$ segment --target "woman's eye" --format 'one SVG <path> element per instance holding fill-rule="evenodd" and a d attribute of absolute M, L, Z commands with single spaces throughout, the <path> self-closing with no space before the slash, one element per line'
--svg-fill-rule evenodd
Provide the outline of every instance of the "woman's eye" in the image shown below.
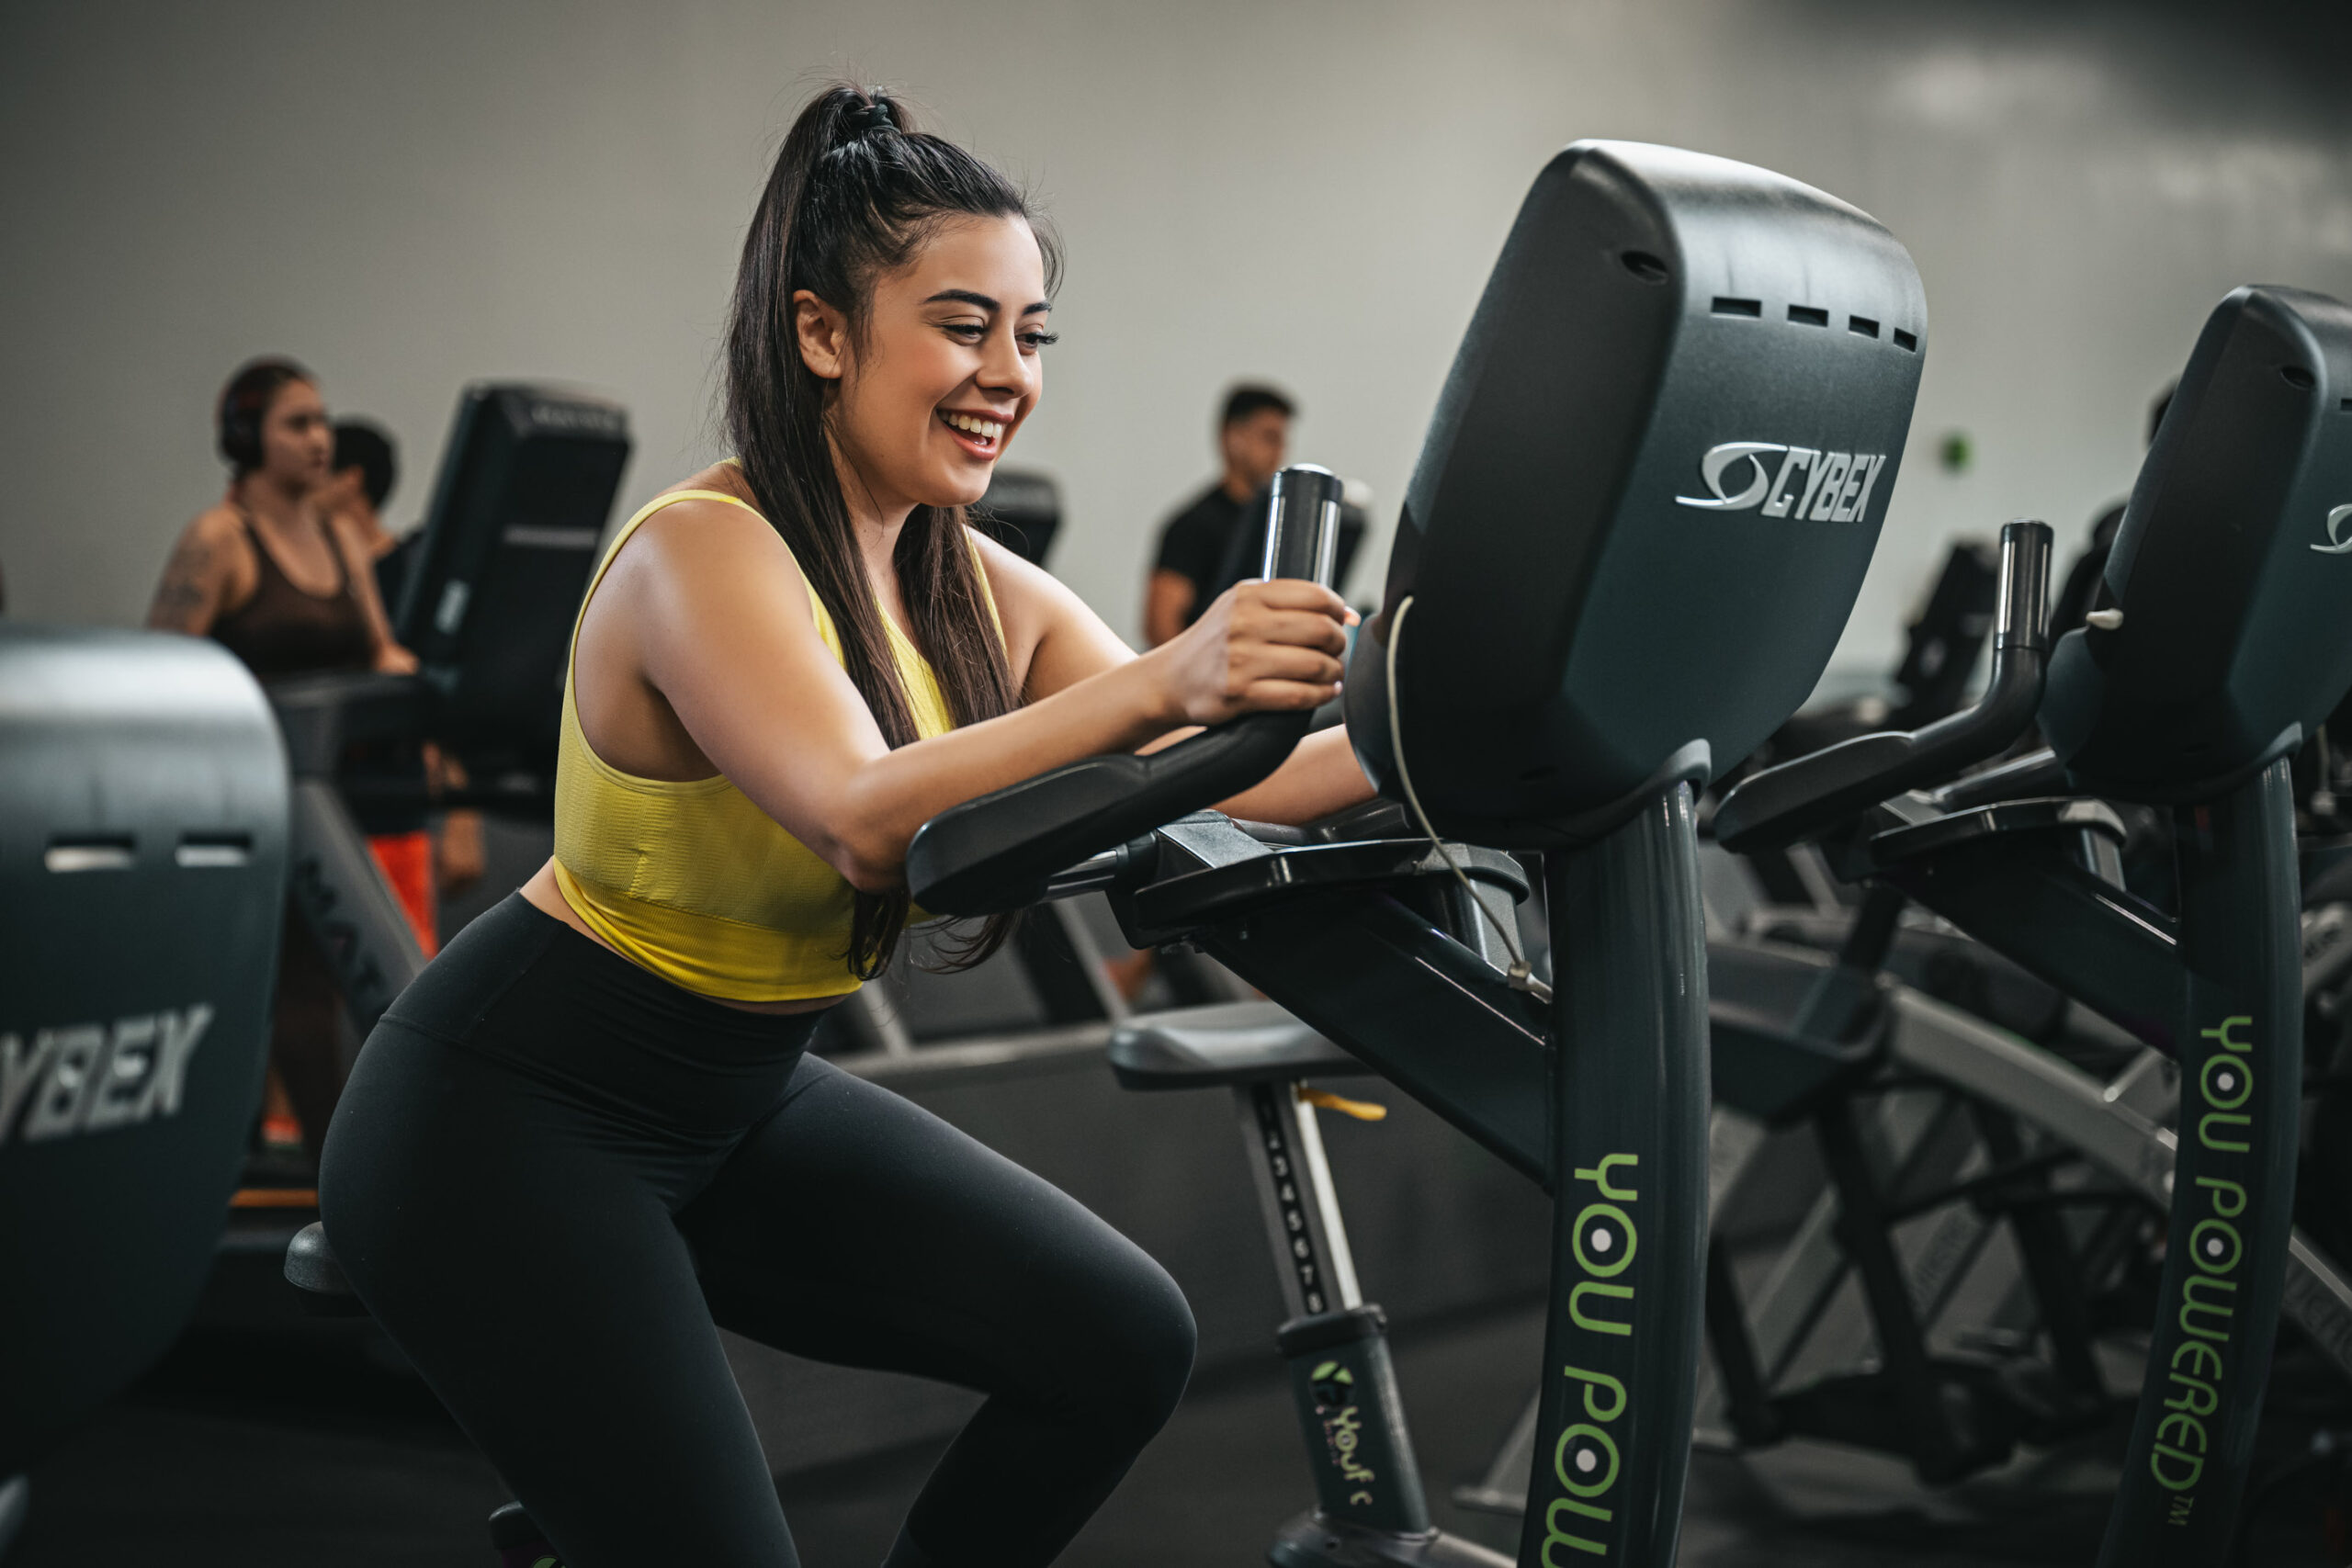
<path fill-rule="evenodd" d="M 978 323 L 952 322 L 943 324 L 943 330 L 951 335 L 967 342 L 978 342 L 986 334 L 986 326 Z"/>
<path fill-rule="evenodd" d="M 1034 352 L 1058 342 L 1058 334 L 1042 331 L 1034 331 L 1020 334 L 1019 339 L 1024 349 Z"/>

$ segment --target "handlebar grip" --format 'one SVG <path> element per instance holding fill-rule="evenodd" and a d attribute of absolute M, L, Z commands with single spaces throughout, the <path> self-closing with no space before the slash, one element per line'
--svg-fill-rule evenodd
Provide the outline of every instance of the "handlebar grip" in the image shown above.
<path fill-rule="evenodd" d="M 1908 789 L 1951 774 L 2004 749 L 2021 734 L 2039 708 L 2048 654 L 2048 584 L 2052 532 L 2041 522 L 2018 520 L 2003 525 L 1996 628 L 1991 680 L 1977 705 L 1917 730 L 1861 736 L 1758 773 L 1729 793 L 1713 816 L 1717 842 L 1736 853 L 1782 845 L 1817 835 Z"/>
<path fill-rule="evenodd" d="M 989 915 L 1035 902 L 1055 873 L 1259 783 L 1281 765 L 1313 721 L 1310 713 L 1260 713 L 1227 722 L 1148 756 L 1119 754 L 1083 759 L 944 811 L 919 829 L 909 848 L 905 872 L 914 902 L 933 915 Z M 1337 545 L 1342 484 L 1329 469 L 1297 464 L 1278 472 L 1272 485 L 1263 576 L 1306 578 L 1329 587 Z"/>

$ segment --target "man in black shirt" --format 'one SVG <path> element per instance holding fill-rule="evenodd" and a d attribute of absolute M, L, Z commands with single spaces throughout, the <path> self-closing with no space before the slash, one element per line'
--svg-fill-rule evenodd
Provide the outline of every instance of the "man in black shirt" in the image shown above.
<path fill-rule="evenodd" d="M 1235 533 L 1249 520 L 1254 500 L 1283 465 L 1295 405 L 1284 394 L 1264 385 L 1242 384 L 1227 393 L 1219 429 L 1219 450 L 1225 469 L 1219 480 L 1164 525 L 1148 585 L 1144 617 L 1145 637 L 1150 647 L 1163 644 L 1193 622 L 1217 592 Z"/>

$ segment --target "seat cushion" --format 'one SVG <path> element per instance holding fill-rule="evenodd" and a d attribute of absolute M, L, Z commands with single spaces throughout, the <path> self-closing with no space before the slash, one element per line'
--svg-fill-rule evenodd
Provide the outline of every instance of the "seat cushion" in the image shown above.
<path fill-rule="evenodd" d="M 1114 1032 L 1108 1053 L 1113 1071 L 1124 1088 L 1141 1090 L 1186 1089 L 1370 1073 L 1372 1069 L 1272 1002 L 1250 1001 L 1136 1016 Z"/>

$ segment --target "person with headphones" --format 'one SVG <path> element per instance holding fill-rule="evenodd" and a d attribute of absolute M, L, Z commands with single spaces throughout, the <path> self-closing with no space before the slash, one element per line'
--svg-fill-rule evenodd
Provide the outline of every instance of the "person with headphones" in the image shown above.
<path fill-rule="evenodd" d="M 1310 710 L 1336 692 L 1349 611 L 1318 583 L 1251 581 L 1225 592 L 1173 640 L 1138 658 L 1071 592 L 965 521 L 1040 395 L 1055 254 L 1022 192 L 964 148 L 914 130 L 894 100 L 837 84 L 806 107 L 783 143 L 744 242 L 724 355 L 728 436 L 737 455 L 658 494 L 615 535 L 576 622 L 560 730 L 554 856 L 519 892 L 462 930 L 388 1010 L 362 1051 L 329 1138 L 320 1192 L 325 1232 L 352 1288 L 498 1470 L 567 1568 L 789 1568 L 797 1561 L 760 1444 L 721 1347 L 721 1326 L 800 1356 L 944 1380 L 986 1395 L 911 1505 L 888 1568 L 1025 1568 L 1059 1555 L 1171 1412 L 1188 1380 L 1196 1330 L 1175 1282 L 1138 1247 L 1060 1190 L 885 1088 L 807 1054 L 823 1012 L 882 970 L 913 919 L 903 862 L 916 829 L 941 811 L 1069 760 L 1131 749 L 1256 710 Z M 1305 821 L 1371 795 L 1338 730 L 1309 738 L 1275 775 L 1228 806 L 1262 819 Z M 1007 934 L 1001 918 L 976 936 L 982 954 Z"/>
<path fill-rule="evenodd" d="M 242 366 L 222 390 L 216 408 L 218 450 L 232 470 L 225 495 L 186 526 L 167 564 L 146 621 L 149 627 L 213 637 L 264 680 L 325 671 L 412 671 L 414 657 L 394 642 L 377 589 L 367 542 L 351 524 L 333 519 L 320 502 L 332 454 L 332 431 L 315 376 L 289 359 L 266 356 Z M 311 1159 L 316 1160 L 341 1084 L 334 1042 L 341 999 L 331 969 L 295 919 L 286 921 L 272 1046 L 273 1067 Z"/>

